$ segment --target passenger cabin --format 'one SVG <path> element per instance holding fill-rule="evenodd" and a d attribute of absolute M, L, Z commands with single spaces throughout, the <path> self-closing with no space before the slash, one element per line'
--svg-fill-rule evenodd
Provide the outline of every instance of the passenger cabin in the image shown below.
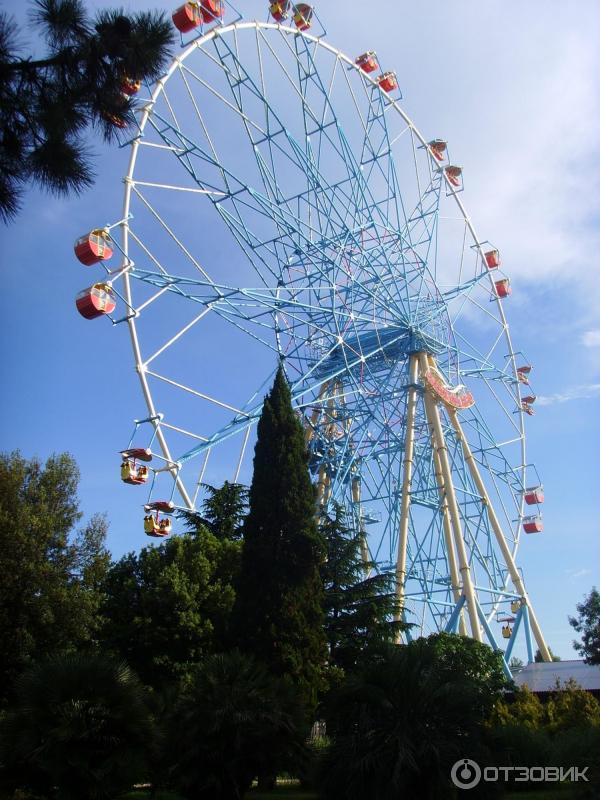
<path fill-rule="evenodd" d="M 536 413 L 535 412 L 531 405 L 525 402 L 521 402 L 521 410 L 525 413 L 531 416 L 532 416 Z"/>
<path fill-rule="evenodd" d="M 172 529 L 172 523 L 171 519 L 167 518 L 160 519 L 158 515 L 147 514 L 144 518 L 144 530 L 147 536 L 158 538 L 163 538 L 168 536 Z"/>
<path fill-rule="evenodd" d="M 113 312 L 116 306 L 116 298 L 111 286 L 107 283 L 96 283 L 80 292 L 76 298 L 76 305 L 77 309 L 82 316 L 87 319 L 93 319 Z"/>
<path fill-rule="evenodd" d="M 537 486 L 531 487 L 525 489 L 524 498 L 527 505 L 540 504 L 544 503 L 544 492 L 542 484 Z"/>
<path fill-rule="evenodd" d="M 178 8 L 172 15 L 172 20 L 176 28 L 182 33 L 187 33 L 198 27 L 202 23 L 203 18 L 199 4 L 192 2 L 188 2 Z"/>
<path fill-rule="evenodd" d="M 144 507 L 147 512 L 152 511 L 157 511 L 165 513 L 173 513 L 175 507 L 173 501 L 158 500 L 160 501 L 154 501 L 147 504 Z"/>
<path fill-rule="evenodd" d="M 446 158 L 447 142 L 443 140 L 439 139 L 435 139 L 428 143 L 428 147 L 432 156 L 438 161 L 442 161 Z"/>
<path fill-rule="evenodd" d="M 107 111 L 103 111 L 102 116 L 105 120 L 115 127 L 122 129 L 126 128 L 128 124 L 127 120 L 122 116 Z"/>
<path fill-rule="evenodd" d="M 517 375 L 519 382 L 529 386 L 529 374 L 532 368 L 530 365 L 523 365 L 517 367 L 516 372 L 517 370 Z"/>
<path fill-rule="evenodd" d="M 524 396 L 521 398 L 522 402 L 526 403 L 529 405 L 533 405 L 533 404 L 536 400 L 536 396 L 534 395 L 526 395 L 528 396 Z"/>
<path fill-rule="evenodd" d="M 398 89 L 398 84 L 396 75 L 393 71 L 388 71 L 379 76 L 378 80 L 378 84 L 383 91 L 389 93 Z"/>
<path fill-rule="evenodd" d="M 355 64 L 365 73 L 370 73 L 374 71 L 378 68 L 378 64 L 376 54 L 374 51 L 368 51 L 361 55 L 355 60 Z"/>
<path fill-rule="evenodd" d="M 293 17 L 294 22 L 297 28 L 302 31 L 307 30 L 311 27 L 314 11 L 312 7 L 302 3 L 295 6 L 295 9 Z"/>
<path fill-rule="evenodd" d="M 270 14 L 277 22 L 281 22 L 287 18 L 290 7 L 290 0 L 279 0 L 276 2 L 272 2 L 270 6 Z"/>
<path fill-rule="evenodd" d="M 113 254 L 113 250 L 109 243 L 109 233 L 101 229 L 95 229 L 90 232 L 78 238 L 74 245 L 74 254 L 83 265 L 90 266 L 111 258 Z"/>
<path fill-rule="evenodd" d="M 121 92 L 128 96 L 132 96 L 136 94 L 140 91 L 141 87 L 141 80 L 135 80 L 126 76 L 122 80 L 120 86 Z"/>
<path fill-rule="evenodd" d="M 455 187 L 460 188 L 462 185 L 462 168 L 458 166 L 452 165 L 448 165 L 444 170 L 446 176 L 450 184 Z"/>
<path fill-rule="evenodd" d="M 147 483 L 148 477 L 148 468 L 143 464 L 138 464 L 137 461 L 149 462 L 153 459 L 150 449 L 140 448 L 131 448 L 121 452 L 122 459 L 121 468 L 121 480 L 126 483 L 135 485 Z"/>
<path fill-rule="evenodd" d="M 122 461 L 120 474 L 123 482 L 134 485 L 145 484 L 148 479 L 148 467 L 144 465 L 136 465 L 135 461 L 126 459 Z"/>
<path fill-rule="evenodd" d="M 494 282 L 495 288 L 496 296 L 500 298 L 506 298 L 513 292 L 510 286 L 510 282 L 508 278 L 505 278 Z"/>
<path fill-rule="evenodd" d="M 224 0 L 202 0 L 200 6 L 202 21 L 207 24 L 222 18 L 225 12 L 225 5 Z"/>
<path fill-rule="evenodd" d="M 148 462 L 152 461 L 152 454 L 150 449 L 146 448 L 130 448 L 119 452 L 123 458 L 123 459 L 130 458 L 137 460 Z"/>
<path fill-rule="evenodd" d="M 498 249 L 492 249 L 492 250 L 485 252 L 484 255 L 486 263 L 488 269 L 494 269 L 499 267 L 500 263 L 500 255 Z"/>
<path fill-rule="evenodd" d="M 521 601 L 519 600 L 513 600 L 511 603 L 511 612 L 514 614 L 518 613 L 518 612 L 521 608 Z"/>
<path fill-rule="evenodd" d="M 510 625 L 511 624 L 506 624 L 506 625 L 502 627 L 502 635 L 504 639 L 510 639 L 512 634 L 512 629 Z"/>
<path fill-rule="evenodd" d="M 523 520 L 523 527 L 525 532 L 529 534 L 543 531 L 543 522 L 541 516 L 537 515 L 526 517 Z"/>

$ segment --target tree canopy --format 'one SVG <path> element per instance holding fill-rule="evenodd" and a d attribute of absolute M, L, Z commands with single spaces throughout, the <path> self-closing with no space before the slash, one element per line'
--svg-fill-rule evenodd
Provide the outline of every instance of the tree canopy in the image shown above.
<path fill-rule="evenodd" d="M 288 675 L 301 687 L 308 702 L 314 703 L 321 684 L 326 653 L 322 603 L 323 591 L 319 568 L 324 556 L 324 549 L 315 518 L 315 495 L 308 470 L 304 431 L 292 407 L 290 389 L 281 366 L 265 402 L 258 425 L 254 459 L 254 471 L 249 497 L 249 512 L 243 527 L 244 542 L 234 621 L 240 648 L 264 662 L 278 675 Z"/>
<path fill-rule="evenodd" d="M 109 562 L 109 555 L 105 547 L 107 524 L 105 518 L 98 514 L 77 532 L 76 527 L 81 519 L 77 496 L 79 473 L 75 461 L 67 454 L 51 456 L 43 466 L 36 458 L 28 460 L 16 452 L 0 455 L 0 624 L 0 672 L 3 694 L 14 679 L 30 662 L 57 651 L 79 648 L 94 641 L 97 630 L 102 584 Z"/>
<path fill-rule="evenodd" d="M 247 512 L 248 500 L 248 490 L 246 486 L 232 482 L 226 480 L 221 487 L 215 487 L 209 484 L 203 484 L 202 488 L 208 495 L 202 500 L 200 513 L 184 510 L 179 512 L 179 517 L 183 519 L 188 529 L 194 531 L 203 526 L 219 539 L 237 540 L 241 538 L 244 519 Z"/>
<path fill-rule="evenodd" d="M 56 194 L 82 191 L 93 182 L 94 175 L 85 132 L 92 125 L 108 142 L 115 137 L 115 123 L 126 125 L 132 123 L 132 100 L 120 91 L 123 78 L 152 81 L 160 76 L 168 59 L 170 46 L 174 40 L 172 25 L 163 13 L 144 11 L 127 15 L 121 10 L 101 10 L 92 21 L 88 15 L 82 0 L 34 0 L 30 20 L 45 42 L 47 52 L 40 58 L 26 56 L 20 43 L 25 39 L 14 19 L 5 14 L 0 14 L 0 217 L 7 221 L 17 214 L 24 187 L 31 181 Z"/>
<path fill-rule="evenodd" d="M 26 788 L 39 796 L 60 798 L 66 800 L 110 800 L 127 789 L 145 773 L 146 756 L 153 743 L 152 721 L 141 685 L 128 666 L 101 653 L 72 653 L 43 660 L 26 671 L 17 682 L 14 702 L 0 727 L 0 760 L 3 782 L 11 788 Z"/>
<path fill-rule="evenodd" d="M 600 664 L 600 594 L 594 586 L 589 595 L 576 608 L 578 613 L 576 617 L 569 617 L 569 623 L 581 637 L 581 641 L 574 641 L 573 646 L 577 652 L 583 655 L 585 662 L 589 664 Z"/>
<path fill-rule="evenodd" d="M 219 540 L 202 526 L 192 533 L 174 536 L 157 547 L 144 547 L 138 554 L 130 553 L 112 565 L 105 583 L 103 644 L 126 660 L 146 684 L 158 688 L 186 676 L 206 655 L 223 649 L 227 640 L 230 617 L 235 595 L 233 581 L 239 565 L 240 543 L 227 540 Z"/>
<path fill-rule="evenodd" d="M 370 572 L 375 565 L 363 563 L 361 552 L 361 532 L 355 533 L 344 524 L 342 510 L 337 506 L 332 516 L 326 517 L 320 526 L 326 547 L 326 556 L 320 568 L 324 589 L 325 627 L 328 644 L 329 664 L 346 671 L 353 669 L 366 658 L 371 658 L 385 651 L 394 641 L 398 630 L 406 626 L 402 623 L 394 622 L 394 615 L 397 609 L 394 574 Z"/>

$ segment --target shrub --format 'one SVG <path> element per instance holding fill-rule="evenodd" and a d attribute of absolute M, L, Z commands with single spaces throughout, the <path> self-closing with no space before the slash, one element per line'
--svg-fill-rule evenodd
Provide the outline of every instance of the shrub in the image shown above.
<path fill-rule="evenodd" d="M 243 797 L 255 776 L 281 770 L 292 770 L 305 755 L 304 742 L 307 730 L 295 690 L 283 679 L 274 677 L 261 665 L 249 656 L 234 651 L 227 654 L 211 656 L 196 670 L 174 709 L 169 736 L 170 772 L 172 785 L 185 796 L 194 800 L 227 800 Z"/>
<path fill-rule="evenodd" d="M 61 800 L 109 800 L 145 776 L 146 752 L 153 743 L 153 723 L 145 702 L 144 692 L 137 679 L 125 664 L 100 654 L 72 654 L 54 657 L 33 667 L 17 682 L 14 701 L 3 722 L 0 734 L 0 761 L 4 764 L 5 782 L 13 789 L 19 788 L 44 795 L 49 793 Z"/>

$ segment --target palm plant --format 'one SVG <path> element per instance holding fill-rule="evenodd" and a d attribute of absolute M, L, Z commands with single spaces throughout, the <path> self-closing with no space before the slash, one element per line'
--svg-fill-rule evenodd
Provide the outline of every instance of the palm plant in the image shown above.
<path fill-rule="evenodd" d="M 58 656 L 34 666 L 17 681 L 14 701 L 2 724 L 0 739 L 0 758 L 14 788 L 26 789 L 65 800 L 109 800 L 145 777 L 146 754 L 153 741 L 153 724 L 145 700 L 144 691 L 137 679 L 125 664 L 100 654 L 78 653 Z"/>
<path fill-rule="evenodd" d="M 254 659 L 237 651 L 211 656 L 200 665 L 174 710 L 170 734 L 171 768 L 172 783 L 184 796 L 200 800 L 239 800 L 249 788 L 254 777 L 265 771 L 288 769 L 302 758 L 305 750 L 304 740 L 306 732 L 302 710 L 293 687 L 284 679 L 274 677 Z"/>
<path fill-rule="evenodd" d="M 322 796 L 328 800 L 395 800 L 400 797 L 423 800 L 453 796 L 449 780 L 451 766 L 459 758 L 472 757 L 478 748 L 477 741 L 484 720 L 477 688 L 458 672 L 451 676 L 440 666 L 439 657 L 431 643 L 426 640 L 418 640 L 406 646 L 392 648 L 385 659 L 371 664 L 362 673 L 350 678 L 330 697 L 326 708 L 328 734 L 332 735 L 333 743 L 322 760 L 317 779 Z"/>

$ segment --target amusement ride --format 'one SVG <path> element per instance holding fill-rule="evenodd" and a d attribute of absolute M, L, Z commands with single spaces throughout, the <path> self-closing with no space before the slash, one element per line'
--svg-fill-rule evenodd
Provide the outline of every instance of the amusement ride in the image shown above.
<path fill-rule="evenodd" d="M 542 532 L 543 487 L 534 466 L 526 461 L 525 418 L 534 414 L 530 363 L 513 347 L 504 310 L 512 290 L 497 247 L 478 236 L 462 202 L 463 174 L 444 139 L 424 137 L 402 108 L 397 76 L 371 50 L 351 58 L 330 44 L 314 7 L 278 0 L 266 8 L 264 21 L 248 21 L 227 1 L 186 2 L 172 14 L 183 45 L 165 75 L 147 92 L 137 81 L 124 77 L 123 94 L 138 97 L 135 129 L 114 117 L 130 153 L 121 218 L 81 237 L 74 246 L 78 260 L 104 274 L 76 297 L 77 310 L 87 319 L 102 317 L 127 327 L 146 408 L 122 454 L 121 480 L 150 487 L 143 528 L 148 536 L 167 537 L 177 509 L 195 509 L 203 483 L 214 473 L 235 481 L 250 474 L 256 423 L 278 365 L 283 364 L 305 433 L 320 515 L 339 505 L 350 528 L 361 533 L 364 563 L 395 574 L 399 604 L 410 627 L 407 638 L 442 630 L 466 635 L 504 651 L 506 672 L 518 632 L 523 632 L 530 662 L 536 645 L 545 661 L 551 658 L 515 559 L 521 535 Z"/>

